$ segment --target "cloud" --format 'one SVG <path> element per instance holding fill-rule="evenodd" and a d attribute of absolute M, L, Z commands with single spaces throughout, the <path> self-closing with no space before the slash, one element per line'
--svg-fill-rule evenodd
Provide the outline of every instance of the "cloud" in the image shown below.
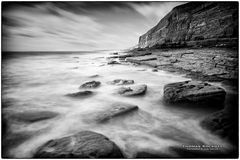
<path fill-rule="evenodd" d="M 3 50 L 25 51 L 68 51 L 106 49 L 124 49 L 136 45 L 138 41 L 138 37 L 152 27 L 170 10 L 180 2 L 174 2 L 164 3 L 156 2 L 152 3 L 118 2 L 65 2 L 48 2 L 30 3 L 11 3 L 11 5 L 6 5 L 9 3 L 4 3 L 3 8 L 3 32 L 2 36 L 4 41 L 3 46 Z"/>
<path fill-rule="evenodd" d="M 131 3 L 130 5 L 138 12 L 144 16 L 150 21 L 155 24 L 158 22 L 168 13 L 176 6 L 186 3 L 187 2 L 150 2 L 152 3 L 145 4 L 141 4 Z"/>

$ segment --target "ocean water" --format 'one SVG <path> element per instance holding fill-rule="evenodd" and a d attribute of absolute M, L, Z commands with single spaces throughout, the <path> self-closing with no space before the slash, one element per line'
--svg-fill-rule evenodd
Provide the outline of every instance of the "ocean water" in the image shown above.
<path fill-rule="evenodd" d="M 182 75 L 162 71 L 152 72 L 152 69 L 145 66 L 125 65 L 107 65 L 106 57 L 110 56 L 108 50 L 88 53 L 81 52 L 67 53 L 16 53 L 4 57 L 2 61 L 2 102 L 3 106 L 2 111 L 2 116 L 32 111 L 50 111 L 55 112 L 59 115 L 50 119 L 29 123 L 11 120 L 8 127 L 12 134 L 24 134 L 28 136 L 20 142 L 7 148 L 8 156 L 16 158 L 31 158 L 38 147 L 49 140 L 69 135 L 85 130 L 91 130 L 103 134 L 118 145 L 126 157 L 133 159 L 137 152 L 144 151 L 158 152 L 175 155 L 169 148 L 175 146 L 204 144 L 209 145 L 222 145 L 221 152 L 226 152 L 232 147 L 229 143 L 203 129 L 199 125 L 199 121 L 205 116 L 220 109 L 209 106 L 171 106 L 163 103 L 163 86 L 168 83 L 189 80 Z M 139 110 L 135 112 L 114 118 L 105 123 L 98 124 L 90 120 L 97 114 L 108 107 L 113 103 L 117 102 L 133 104 L 138 106 Z M 136 84 L 146 84 L 148 88 L 145 96 L 133 97 L 125 97 L 115 94 L 116 90 L 119 86 L 109 84 L 108 82 L 118 78 L 125 79 L 134 80 Z M 79 86 L 85 82 L 94 80 L 101 81 L 101 86 L 95 89 L 90 89 L 96 93 L 88 98 L 73 98 L 65 96 L 66 94 L 80 91 Z M 227 86 L 223 86 L 219 82 L 214 85 L 219 85 L 232 92 Z M 97 77 L 90 77 L 94 75 L 100 75 Z"/>

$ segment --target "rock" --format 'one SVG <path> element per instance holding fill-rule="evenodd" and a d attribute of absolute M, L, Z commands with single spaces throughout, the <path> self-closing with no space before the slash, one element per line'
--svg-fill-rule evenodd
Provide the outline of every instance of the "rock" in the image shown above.
<path fill-rule="evenodd" d="M 112 58 L 120 58 L 124 59 L 128 57 L 132 57 L 145 56 L 153 54 L 150 52 L 145 52 L 141 53 L 137 52 L 135 53 L 127 53 L 119 55 L 114 55 L 116 56 L 107 57 L 111 59 Z"/>
<path fill-rule="evenodd" d="M 89 78 L 95 78 L 100 76 L 96 74 L 94 75 L 89 76 Z"/>
<path fill-rule="evenodd" d="M 81 85 L 79 88 L 95 88 L 99 86 L 100 86 L 101 82 L 97 81 L 89 81 L 91 82 L 87 82 Z"/>
<path fill-rule="evenodd" d="M 164 86 L 164 98 L 165 102 L 169 103 L 186 102 L 194 102 L 217 103 L 221 103 L 224 101 L 226 93 L 225 90 L 219 87 L 214 86 L 207 83 L 194 81 L 185 81 L 183 82 L 171 83 Z"/>
<path fill-rule="evenodd" d="M 117 54 L 119 53 L 116 52 L 112 53 L 112 55 L 119 55 Z"/>
<path fill-rule="evenodd" d="M 134 80 L 128 80 L 120 79 L 116 79 L 112 81 L 109 83 L 116 85 L 124 85 L 133 84 L 134 82 Z"/>
<path fill-rule="evenodd" d="M 156 60 L 157 60 L 157 57 L 154 55 L 149 55 L 145 56 L 139 56 L 126 58 L 126 61 L 136 63 L 143 61 Z"/>
<path fill-rule="evenodd" d="M 98 122 L 104 122 L 115 117 L 129 113 L 137 110 L 138 108 L 138 106 L 124 103 L 114 103 L 116 104 L 112 104 L 108 109 L 98 113 L 98 114 L 95 119 Z"/>
<path fill-rule="evenodd" d="M 59 114 L 54 112 L 48 111 L 26 111 L 28 112 L 24 112 L 16 113 L 10 116 L 10 118 L 14 119 L 14 120 L 26 122 L 31 122 L 31 123 L 39 121 L 44 120 L 50 119 L 55 117 Z"/>
<path fill-rule="evenodd" d="M 152 28 L 146 33 L 140 36 L 138 46 L 141 48 L 170 48 L 202 46 L 202 47 L 219 45 L 224 46 L 236 46 L 238 43 L 238 34 L 236 34 L 238 29 L 238 4 L 233 2 L 190 2 L 185 4 L 177 6 L 163 18 L 161 19 L 159 23 Z"/>
<path fill-rule="evenodd" d="M 108 64 L 121 64 L 119 62 L 112 60 L 107 63 Z"/>
<path fill-rule="evenodd" d="M 208 130 L 215 134 L 220 136 L 223 138 L 227 139 L 234 144 L 237 144 L 236 140 L 238 137 L 238 116 L 233 114 L 232 114 L 224 109 L 216 112 L 204 118 L 200 123 L 200 124 L 203 128 Z"/>
<path fill-rule="evenodd" d="M 92 95 L 94 93 L 91 91 L 79 91 L 79 92 L 67 94 L 66 96 L 77 98 L 85 97 L 88 96 Z"/>
<path fill-rule="evenodd" d="M 95 132 L 89 131 L 82 131 L 78 133 L 73 135 L 51 140 L 44 144 L 40 147 L 38 149 L 34 156 L 34 158 L 124 158 L 122 153 L 121 151 L 116 144 L 103 135 Z"/>
<path fill-rule="evenodd" d="M 147 85 L 146 85 L 142 84 L 144 85 L 139 85 L 128 87 L 122 87 L 118 89 L 117 93 L 124 96 L 134 96 L 141 95 L 145 94 L 145 93 L 147 89 Z"/>
<path fill-rule="evenodd" d="M 152 69 L 152 72 L 158 72 L 158 69 Z"/>

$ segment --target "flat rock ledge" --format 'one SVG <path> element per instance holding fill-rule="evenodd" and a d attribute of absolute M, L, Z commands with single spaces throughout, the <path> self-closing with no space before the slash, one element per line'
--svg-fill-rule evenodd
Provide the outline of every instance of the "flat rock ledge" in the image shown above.
<path fill-rule="evenodd" d="M 134 82 L 134 80 L 130 80 L 120 79 L 116 79 L 112 81 L 111 80 L 110 84 L 119 85 L 124 85 L 133 84 Z"/>
<path fill-rule="evenodd" d="M 185 81 L 183 82 L 171 83 L 164 86 L 164 101 L 168 103 L 191 102 L 203 102 L 220 103 L 224 102 L 226 93 L 225 90 L 219 87 L 208 84 L 209 83 L 194 81 Z"/>
<path fill-rule="evenodd" d="M 147 85 L 143 84 L 144 85 L 139 85 L 128 87 L 122 87 L 117 90 L 117 93 L 124 96 L 133 96 L 144 95 L 147 89 Z"/>
<path fill-rule="evenodd" d="M 98 88 L 96 87 L 100 86 L 101 82 L 97 81 L 90 81 L 88 82 L 87 82 L 83 84 L 79 87 L 80 89 L 83 88 Z"/>
<path fill-rule="evenodd" d="M 128 113 L 138 110 L 138 106 L 130 104 L 122 103 L 114 103 L 114 104 L 110 106 L 110 108 L 105 111 L 103 111 L 99 113 L 98 114 L 95 119 L 98 122 L 104 122 L 118 116 L 127 114 Z"/>
<path fill-rule="evenodd" d="M 124 158 L 124 157 L 121 151 L 117 145 L 113 142 L 103 135 L 95 132 L 89 131 L 82 131 L 78 133 L 70 136 L 69 136 L 57 139 L 51 140 L 47 142 L 40 147 L 38 149 L 34 156 L 34 158 Z"/>
<path fill-rule="evenodd" d="M 78 91 L 80 92 L 66 94 L 66 96 L 74 98 L 82 98 L 87 97 L 94 94 L 93 93 L 92 91 Z"/>

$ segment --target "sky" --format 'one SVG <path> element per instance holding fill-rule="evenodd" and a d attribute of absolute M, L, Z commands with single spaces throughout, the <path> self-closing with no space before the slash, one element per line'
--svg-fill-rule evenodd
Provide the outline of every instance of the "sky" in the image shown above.
<path fill-rule="evenodd" d="M 126 49 L 137 45 L 139 37 L 153 27 L 169 12 L 176 6 L 183 4 L 185 2 L 102 2 L 92 2 L 87 2 L 2 2 L 2 50 L 5 51 L 82 51 L 99 50 L 122 49 Z"/>

